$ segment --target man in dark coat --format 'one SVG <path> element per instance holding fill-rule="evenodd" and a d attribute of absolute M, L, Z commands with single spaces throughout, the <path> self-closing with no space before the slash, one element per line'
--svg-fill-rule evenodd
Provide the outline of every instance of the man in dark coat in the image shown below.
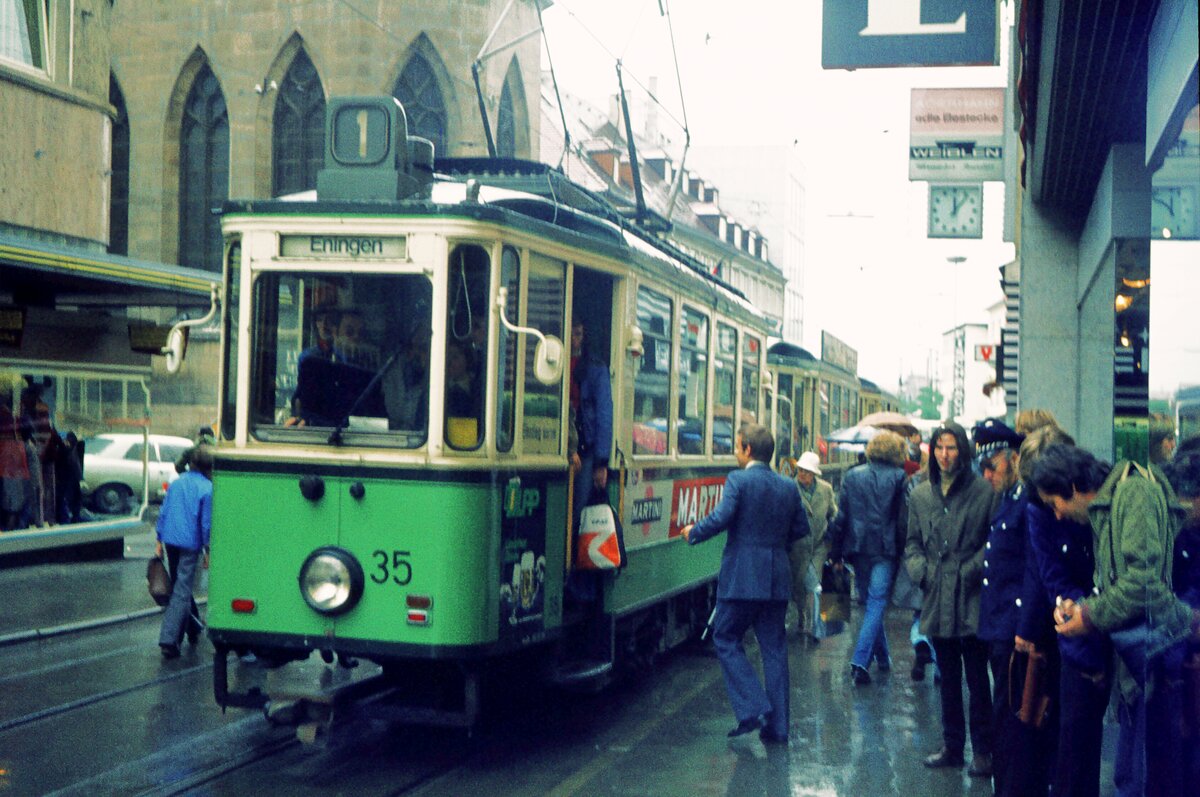
<path fill-rule="evenodd" d="M 593 355 L 588 347 L 587 330 L 583 321 L 576 317 L 572 325 L 571 343 L 570 404 L 576 415 L 578 438 L 578 453 L 582 464 L 576 479 L 574 500 L 576 520 L 592 491 L 602 491 L 607 487 L 608 462 L 613 436 L 613 406 L 608 366 Z"/>
<path fill-rule="evenodd" d="M 852 678 L 857 685 L 870 684 L 869 667 L 874 660 L 882 671 L 890 670 L 891 660 L 884 628 L 884 619 L 897 565 L 903 551 L 904 535 L 905 485 L 904 463 L 907 449 L 903 438 L 891 431 L 882 431 L 868 442 L 866 453 L 868 462 L 850 469 L 844 478 L 839 497 L 839 511 L 831 532 L 831 557 L 839 567 L 844 557 L 850 559 L 867 595 L 866 608 L 850 664 Z"/>
<path fill-rule="evenodd" d="M 1041 637 L 1054 638 L 1050 621 L 1053 605 L 1040 594 L 1028 542 L 1026 517 L 1030 494 L 1019 478 L 1019 449 L 1025 437 L 997 419 L 988 419 L 974 426 L 973 437 L 982 476 L 990 483 L 1000 499 L 992 519 L 985 553 L 978 637 L 988 645 L 993 685 L 993 735 L 994 743 L 993 778 L 997 797 L 1046 795 L 1050 771 L 1053 762 L 1055 737 L 1047 732 L 1051 723 L 1044 721 L 1047 731 L 1039 735 L 1014 717 L 1025 685 L 1026 665 L 1036 653 L 1034 643 L 1043 644 Z M 1022 627 L 1022 620 L 1034 609 L 1042 622 L 1032 632 Z M 1012 694 L 1017 705 L 1009 704 Z"/>
<path fill-rule="evenodd" d="M 741 468 L 728 474 L 720 503 L 707 518 L 680 530 L 688 544 L 698 544 L 727 529 L 728 533 L 719 573 L 713 639 L 737 723 L 728 735 L 734 740 L 758 729 L 764 742 L 787 743 L 789 719 L 789 681 L 785 625 L 786 608 L 792 591 L 788 549 L 809 533 L 807 517 L 794 483 L 769 468 L 774 449 L 773 436 L 764 426 L 747 425 L 736 436 L 735 455 Z M 766 689 L 761 685 L 743 647 L 742 637 L 753 626 L 762 657 Z"/>
<path fill-rule="evenodd" d="M 923 761 L 930 768 L 962 767 L 966 735 L 963 714 L 962 681 L 964 670 L 970 693 L 969 722 L 974 757 L 969 774 L 982 777 L 991 775 L 991 704 L 987 647 L 977 636 L 985 545 L 996 496 L 991 486 L 971 470 L 972 447 L 962 426 L 948 420 L 932 434 L 934 450 L 929 465 L 929 478 L 914 489 L 909 501 L 905 562 L 910 578 L 924 590 L 920 632 L 932 638 L 942 676 L 940 685 L 944 747 Z"/>

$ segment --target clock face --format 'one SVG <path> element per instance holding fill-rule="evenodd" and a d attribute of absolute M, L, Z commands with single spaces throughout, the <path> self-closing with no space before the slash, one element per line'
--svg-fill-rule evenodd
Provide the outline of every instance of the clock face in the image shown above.
<path fill-rule="evenodd" d="M 929 221 L 928 238 L 982 238 L 982 185 L 931 185 L 929 203 Z"/>
<path fill-rule="evenodd" d="M 1192 186 L 1161 186 L 1153 188 L 1151 207 L 1151 217 L 1152 237 L 1160 239 L 1197 237 L 1197 205 L 1196 188 Z"/>

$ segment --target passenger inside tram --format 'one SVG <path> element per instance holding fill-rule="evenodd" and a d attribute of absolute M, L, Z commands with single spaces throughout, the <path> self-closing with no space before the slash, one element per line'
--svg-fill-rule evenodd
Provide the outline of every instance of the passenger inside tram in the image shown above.
<path fill-rule="evenodd" d="M 386 365 L 380 381 L 383 403 L 390 430 L 424 430 L 427 424 L 431 330 L 428 325 L 421 323 L 411 333 L 399 356 L 393 357 Z"/>

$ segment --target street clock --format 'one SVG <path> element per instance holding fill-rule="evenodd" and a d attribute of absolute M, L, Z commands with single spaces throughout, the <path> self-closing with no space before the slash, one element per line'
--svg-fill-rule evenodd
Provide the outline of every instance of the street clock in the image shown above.
<path fill-rule="evenodd" d="M 1152 237 L 1157 239 L 1176 238 L 1195 238 L 1197 234 L 1197 199 L 1195 186 L 1159 186 L 1152 189 L 1151 217 Z"/>
<path fill-rule="evenodd" d="M 981 184 L 945 184 L 930 186 L 929 203 L 928 238 L 982 238 L 983 221 L 982 214 L 983 197 Z"/>

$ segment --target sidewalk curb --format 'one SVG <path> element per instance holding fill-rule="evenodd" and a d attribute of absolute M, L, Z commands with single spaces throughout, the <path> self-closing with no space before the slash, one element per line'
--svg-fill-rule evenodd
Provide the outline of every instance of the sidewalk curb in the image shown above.
<path fill-rule="evenodd" d="M 59 636 L 74 632 L 91 630 L 151 616 L 162 613 L 164 608 L 154 607 L 117 615 L 73 622 L 45 628 L 14 632 L 0 635 L 0 647 Z M 207 604 L 207 598 L 196 598 L 197 606 Z"/>

